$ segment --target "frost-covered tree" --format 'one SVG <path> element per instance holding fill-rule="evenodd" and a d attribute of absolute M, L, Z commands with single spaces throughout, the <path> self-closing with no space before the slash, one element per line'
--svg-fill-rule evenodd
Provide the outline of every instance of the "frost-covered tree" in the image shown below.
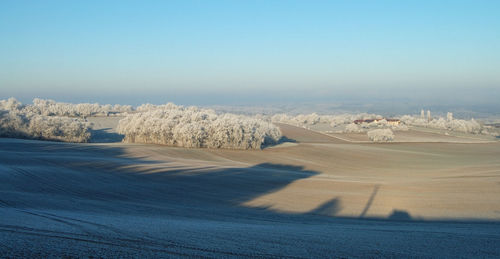
<path fill-rule="evenodd" d="M 120 113 L 124 113 L 133 111 L 132 106 L 128 105 L 101 105 L 97 103 L 83 103 L 75 104 L 60 102 L 56 102 L 53 100 L 47 100 L 36 98 L 33 101 L 33 105 L 27 105 L 28 109 L 33 112 L 48 116 L 55 116 L 78 117 L 101 116 L 107 116 Z"/>
<path fill-rule="evenodd" d="M 271 121 L 277 123 L 281 123 L 288 124 L 301 127 L 306 127 L 309 125 L 314 125 L 318 123 L 322 123 L 329 124 L 333 127 L 345 125 L 353 123 L 356 120 L 362 120 L 382 118 L 382 116 L 373 114 L 362 113 L 358 114 L 350 114 L 328 115 L 319 115 L 315 113 L 310 114 L 301 114 L 294 116 L 289 115 L 285 114 L 276 114 L 271 117 Z"/>
<path fill-rule="evenodd" d="M 453 113 L 449 112 L 447 114 L 447 121 L 453 121 Z"/>
<path fill-rule="evenodd" d="M 370 140 L 374 142 L 388 142 L 393 140 L 394 139 L 394 135 L 392 131 L 389 129 L 376 129 L 374 130 L 368 131 L 367 134 Z"/>
<path fill-rule="evenodd" d="M 6 100 L 0 100 L 0 110 L 4 110 L 8 111 L 15 110 L 20 110 L 24 107 L 22 103 L 15 99 L 15 98 L 12 97 Z"/>
<path fill-rule="evenodd" d="M 217 115 L 213 110 L 178 106 L 170 103 L 165 105 L 153 106 L 150 105 L 142 106 L 136 110 L 143 111 L 135 114 L 130 114 L 120 121 L 117 129 L 119 133 L 126 135 L 123 141 L 131 143 L 152 143 L 173 146 L 197 148 L 218 148 L 241 149 L 259 149 L 268 144 L 276 143 L 280 139 L 281 135 L 279 128 L 266 121 L 245 116 L 230 114 Z"/>
<path fill-rule="evenodd" d="M 345 128 L 344 132 L 347 133 L 359 133 L 364 131 L 356 124 L 352 123 L 350 124 L 348 124 Z"/>
<path fill-rule="evenodd" d="M 46 116 L 30 112 L 15 110 L 0 110 L 0 137 L 22 138 L 31 139 L 49 140 L 71 142 L 88 142 L 90 139 L 89 124 L 80 119 L 54 116 Z"/>
<path fill-rule="evenodd" d="M 473 119 L 467 120 L 454 119 L 452 113 L 448 113 L 446 119 L 442 117 L 438 117 L 432 120 L 428 120 L 422 119 L 418 117 L 408 115 L 402 116 L 400 120 L 404 125 L 411 126 L 415 126 L 452 131 L 467 133 L 476 134 L 487 134 L 486 128 Z"/>

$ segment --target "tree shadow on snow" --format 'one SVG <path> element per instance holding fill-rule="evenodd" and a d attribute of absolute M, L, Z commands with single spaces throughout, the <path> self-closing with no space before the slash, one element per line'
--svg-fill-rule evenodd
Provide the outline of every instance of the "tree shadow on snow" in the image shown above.
<path fill-rule="evenodd" d="M 0 153 L 5 153 L 0 158 L 0 165 L 8 166 L 4 173 L 0 173 L 0 202 L 12 207 L 25 208 L 88 211 L 101 211 L 132 214 L 157 214 L 194 215 L 200 213 L 206 215 L 221 213 L 229 209 L 255 210 L 240 205 L 263 195 L 277 191 L 297 180 L 307 178 L 319 173 L 299 166 L 272 164 L 265 163 L 247 167 L 225 167 L 210 165 L 212 163 L 181 164 L 174 162 L 150 160 L 146 157 L 133 157 L 127 154 L 122 147 L 87 144 L 60 143 L 44 141 L 1 139 Z M 186 149 L 172 148 L 181 151 Z"/>
<path fill-rule="evenodd" d="M 111 143 L 120 142 L 123 140 L 124 136 L 123 134 L 119 134 L 115 132 L 110 132 L 111 128 L 104 128 L 102 129 L 92 129 L 90 130 L 91 136 L 91 142 L 94 143 Z"/>
<path fill-rule="evenodd" d="M 276 192 L 296 181 L 318 175 L 317 171 L 307 170 L 301 166 L 267 163 L 263 163 L 248 167 L 234 167 L 222 166 L 194 159 L 184 164 L 180 161 L 157 161 L 142 157 L 134 157 L 128 154 L 123 147 L 86 144 L 78 144 L 6 139 L 0 139 L 0 207 L 60 210 L 125 214 L 165 215 L 186 217 L 223 219 L 225 217 L 244 219 L 263 219 L 270 220 L 279 217 L 281 221 L 288 219 L 297 219 L 301 221 L 358 220 L 423 221 L 411 216 L 407 211 L 396 209 L 385 218 L 369 218 L 365 217 L 378 191 L 378 186 L 375 186 L 372 194 L 367 200 L 365 208 L 359 217 L 337 217 L 338 213 L 342 210 L 342 197 L 334 197 L 306 213 L 292 213 L 277 211 L 268 207 L 248 207 L 241 205 L 264 195 Z M 184 152 L 185 149 L 169 149 Z"/>

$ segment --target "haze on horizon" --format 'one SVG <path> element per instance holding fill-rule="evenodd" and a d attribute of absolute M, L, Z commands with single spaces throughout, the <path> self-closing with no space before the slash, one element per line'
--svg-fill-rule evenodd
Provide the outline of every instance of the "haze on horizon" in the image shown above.
<path fill-rule="evenodd" d="M 182 104 L 214 105 L 331 102 L 361 103 L 366 101 L 384 103 L 464 106 L 473 107 L 481 106 L 498 110 L 500 95 L 500 3 L 496 1 L 332 1 L 212 1 L 104 1 L 1 1 L 0 7 L 0 100 L 13 96 L 24 102 L 38 97 L 70 102 L 89 102 L 138 104 L 147 102 L 160 103 L 171 101 Z"/>

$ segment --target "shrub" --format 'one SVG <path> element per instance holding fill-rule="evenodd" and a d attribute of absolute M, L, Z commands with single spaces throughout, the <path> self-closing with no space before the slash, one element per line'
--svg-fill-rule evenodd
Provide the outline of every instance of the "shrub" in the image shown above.
<path fill-rule="evenodd" d="M 388 142 L 393 140 L 394 139 L 394 135 L 391 129 L 376 129 L 374 130 L 368 131 L 367 134 L 370 140 L 374 142 Z"/>
<path fill-rule="evenodd" d="M 344 132 L 347 133 L 360 133 L 364 131 L 357 125 L 353 123 L 349 124 L 345 127 L 345 128 Z"/>

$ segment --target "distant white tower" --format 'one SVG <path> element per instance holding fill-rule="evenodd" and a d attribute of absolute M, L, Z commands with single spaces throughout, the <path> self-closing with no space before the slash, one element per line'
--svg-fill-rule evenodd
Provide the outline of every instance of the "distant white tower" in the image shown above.
<path fill-rule="evenodd" d="M 453 113 L 449 112 L 447 114 L 447 119 L 448 121 L 452 121 L 453 119 Z"/>
<path fill-rule="evenodd" d="M 429 109 L 427 112 L 427 120 L 430 121 L 431 121 L 431 113 Z"/>
<path fill-rule="evenodd" d="M 423 108 L 421 111 L 421 116 L 420 114 L 421 118 L 421 119 L 425 119 L 425 113 Z"/>

